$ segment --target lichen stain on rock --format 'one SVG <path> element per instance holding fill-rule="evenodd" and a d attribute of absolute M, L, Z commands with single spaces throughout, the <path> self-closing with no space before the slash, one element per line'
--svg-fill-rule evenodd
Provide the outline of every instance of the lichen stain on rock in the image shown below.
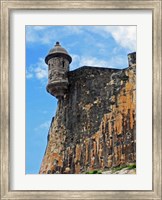
<path fill-rule="evenodd" d="M 88 138 L 84 141 L 85 145 L 85 165 L 89 164 L 88 163 L 89 151 L 89 139 Z"/>
<path fill-rule="evenodd" d="M 81 153 L 81 145 L 77 144 L 76 147 L 76 159 L 75 157 L 76 161 L 80 161 Z"/>
<path fill-rule="evenodd" d="M 89 111 L 93 105 L 94 104 L 89 103 L 91 104 L 87 104 L 82 108 L 85 109 L 87 111 Z"/>

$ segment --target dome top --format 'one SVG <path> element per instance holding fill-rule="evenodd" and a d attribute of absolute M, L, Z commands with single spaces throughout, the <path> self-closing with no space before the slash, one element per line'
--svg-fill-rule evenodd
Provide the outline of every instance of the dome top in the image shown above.
<path fill-rule="evenodd" d="M 46 64 L 48 64 L 48 60 L 54 57 L 60 57 L 60 56 L 64 57 L 68 59 L 69 63 L 71 63 L 72 59 L 71 57 L 65 49 L 61 46 L 59 42 L 56 42 L 55 46 L 53 46 L 55 47 L 51 49 L 45 59 Z"/>

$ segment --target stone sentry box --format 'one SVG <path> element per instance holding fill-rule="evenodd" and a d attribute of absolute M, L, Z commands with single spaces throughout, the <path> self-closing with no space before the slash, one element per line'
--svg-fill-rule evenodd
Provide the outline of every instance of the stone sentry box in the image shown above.
<path fill-rule="evenodd" d="M 71 57 L 65 49 L 60 46 L 59 42 L 56 42 L 55 47 L 51 49 L 45 59 L 45 61 L 48 66 L 48 80 L 47 91 L 52 95 L 59 99 L 59 98 L 63 97 L 66 92 L 68 88 L 68 80 L 67 73 L 69 70 L 69 64 L 71 63 L 72 59 Z"/>

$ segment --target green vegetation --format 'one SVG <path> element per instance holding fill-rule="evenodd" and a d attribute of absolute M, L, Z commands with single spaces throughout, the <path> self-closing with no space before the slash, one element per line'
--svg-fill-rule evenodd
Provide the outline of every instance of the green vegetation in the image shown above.
<path fill-rule="evenodd" d="M 113 167 L 112 170 L 113 173 L 117 171 L 119 171 L 127 167 L 127 165 L 125 165 L 121 166 Z"/>
<path fill-rule="evenodd" d="M 135 169 L 136 168 L 136 164 L 129 164 L 131 165 L 126 165 L 114 167 L 113 166 L 112 171 L 113 173 L 117 171 L 119 171 L 125 168 L 129 169 L 127 170 Z"/>
<path fill-rule="evenodd" d="M 134 169 L 136 168 L 136 164 L 132 164 L 128 166 L 128 168 L 129 170 Z"/>
<path fill-rule="evenodd" d="M 133 164 L 129 164 L 115 167 L 113 167 L 110 169 L 108 169 L 112 171 L 112 173 L 114 173 L 121 170 L 125 168 L 129 170 L 136 169 L 136 164 L 135 163 Z M 100 170 L 95 170 L 91 171 L 88 171 L 84 174 L 102 174 L 102 171 Z"/>
<path fill-rule="evenodd" d="M 102 171 L 98 170 L 92 170 L 94 171 L 89 171 L 85 173 L 87 174 L 102 174 Z"/>

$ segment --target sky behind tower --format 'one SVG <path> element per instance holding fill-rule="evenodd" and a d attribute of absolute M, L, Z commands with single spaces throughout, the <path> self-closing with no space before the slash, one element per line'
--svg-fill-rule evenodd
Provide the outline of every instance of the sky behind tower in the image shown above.
<path fill-rule="evenodd" d="M 70 70 L 76 69 L 82 66 L 91 66 L 122 69 L 128 67 L 127 54 L 136 51 L 136 26 L 26 26 L 26 174 L 37 174 L 39 171 L 47 143 L 47 137 L 49 128 L 52 118 L 55 114 L 57 106 L 57 99 L 46 92 L 46 87 L 48 75 L 48 68 L 44 61 L 45 56 L 47 55 L 50 49 L 54 47 L 56 41 L 59 41 L 62 47 L 66 49 L 72 58 L 72 62 L 70 65 Z"/>

